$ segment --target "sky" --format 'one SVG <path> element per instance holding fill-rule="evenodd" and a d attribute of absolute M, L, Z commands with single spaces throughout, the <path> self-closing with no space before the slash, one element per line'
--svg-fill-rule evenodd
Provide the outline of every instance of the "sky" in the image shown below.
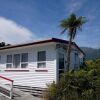
<path fill-rule="evenodd" d="M 81 16 L 82 16 L 86 17 L 87 21 L 88 22 L 84 24 L 82 28 L 82 31 L 78 31 L 76 37 L 74 41 L 80 46 L 99 48 L 100 48 L 100 0 L 0 0 L 0 42 L 4 41 L 11 44 L 22 43 L 36 40 L 37 39 L 43 39 L 55 37 L 56 38 L 67 39 L 68 41 L 67 32 L 68 34 L 67 30 L 66 33 L 62 35 L 60 34 L 62 30 L 63 29 L 59 26 L 62 19 L 67 18 L 71 13 L 75 13 L 78 17 Z"/>

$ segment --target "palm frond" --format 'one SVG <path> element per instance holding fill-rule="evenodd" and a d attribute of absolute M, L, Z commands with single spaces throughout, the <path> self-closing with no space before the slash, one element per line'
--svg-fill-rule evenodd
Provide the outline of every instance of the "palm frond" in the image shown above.
<path fill-rule="evenodd" d="M 68 36 L 72 36 L 73 40 L 75 37 L 77 29 L 78 30 L 82 31 L 82 25 L 88 21 L 85 19 L 86 18 L 82 16 L 78 17 L 73 13 L 67 18 L 62 20 L 60 24 L 60 27 L 64 29 L 63 30 L 61 33 L 62 35 L 67 29 L 68 31 Z"/>
<path fill-rule="evenodd" d="M 81 16 L 77 19 L 77 23 L 79 26 L 82 25 L 88 21 L 84 19 L 86 18 L 82 16 Z"/>
<path fill-rule="evenodd" d="M 61 21 L 60 27 L 63 28 L 67 28 L 68 26 L 68 21 L 69 20 L 65 19 Z"/>
<path fill-rule="evenodd" d="M 64 33 L 67 29 L 66 28 L 59 34 L 64 34 Z"/>

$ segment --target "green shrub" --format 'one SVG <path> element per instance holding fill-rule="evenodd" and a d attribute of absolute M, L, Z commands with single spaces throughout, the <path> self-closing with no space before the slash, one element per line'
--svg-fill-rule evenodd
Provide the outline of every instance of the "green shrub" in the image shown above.
<path fill-rule="evenodd" d="M 86 63 L 85 63 L 87 67 L 84 67 L 77 71 L 70 71 L 63 74 L 59 82 L 56 85 L 54 82 L 50 85 L 48 85 L 48 88 L 46 93 L 44 93 L 45 97 L 45 100 L 100 100 L 100 59 L 96 60 L 86 61 Z"/>

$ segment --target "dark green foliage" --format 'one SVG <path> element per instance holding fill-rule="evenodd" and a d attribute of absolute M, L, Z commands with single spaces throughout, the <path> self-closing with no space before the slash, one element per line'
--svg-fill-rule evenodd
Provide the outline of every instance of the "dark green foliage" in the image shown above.
<path fill-rule="evenodd" d="M 0 45 L 0 47 L 4 47 L 5 46 L 5 42 L 1 42 Z"/>
<path fill-rule="evenodd" d="M 1 42 L 0 45 L 0 47 L 9 46 L 11 45 L 9 44 L 4 43 L 6 42 Z"/>
<path fill-rule="evenodd" d="M 63 74 L 62 77 L 58 83 L 56 84 L 53 82 L 50 86 L 49 84 L 47 91 L 49 91 L 45 93 L 45 100 L 100 100 L 100 59 L 96 60 L 85 61 L 87 62 L 85 63 L 87 67 L 82 67 L 84 68 L 77 71 L 70 71 Z"/>

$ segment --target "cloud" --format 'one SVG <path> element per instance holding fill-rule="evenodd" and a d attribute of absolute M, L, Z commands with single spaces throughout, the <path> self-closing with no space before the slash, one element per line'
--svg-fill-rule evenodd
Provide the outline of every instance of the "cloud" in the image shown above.
<path fill-rule="evenodd" d="M 17 24 L 17 23 L 12 20 L 7 19 L 3 17 L 0 17 L 0 42 L 4 41 L 4 42 L 13 44 L 18 43 L 20 43 L 32 40 L 32 38 L 36 38 L 35 34 L 31 32 L 31 31 L 26 28 L 22 26 Z"/>
<path fill-rule="evenodd" d="M 82 7 L 86 0 L 71 0 L 69 4 L 67 10 L 68 8 L 69 13 L 76 12 L 77 11 Z"/>

